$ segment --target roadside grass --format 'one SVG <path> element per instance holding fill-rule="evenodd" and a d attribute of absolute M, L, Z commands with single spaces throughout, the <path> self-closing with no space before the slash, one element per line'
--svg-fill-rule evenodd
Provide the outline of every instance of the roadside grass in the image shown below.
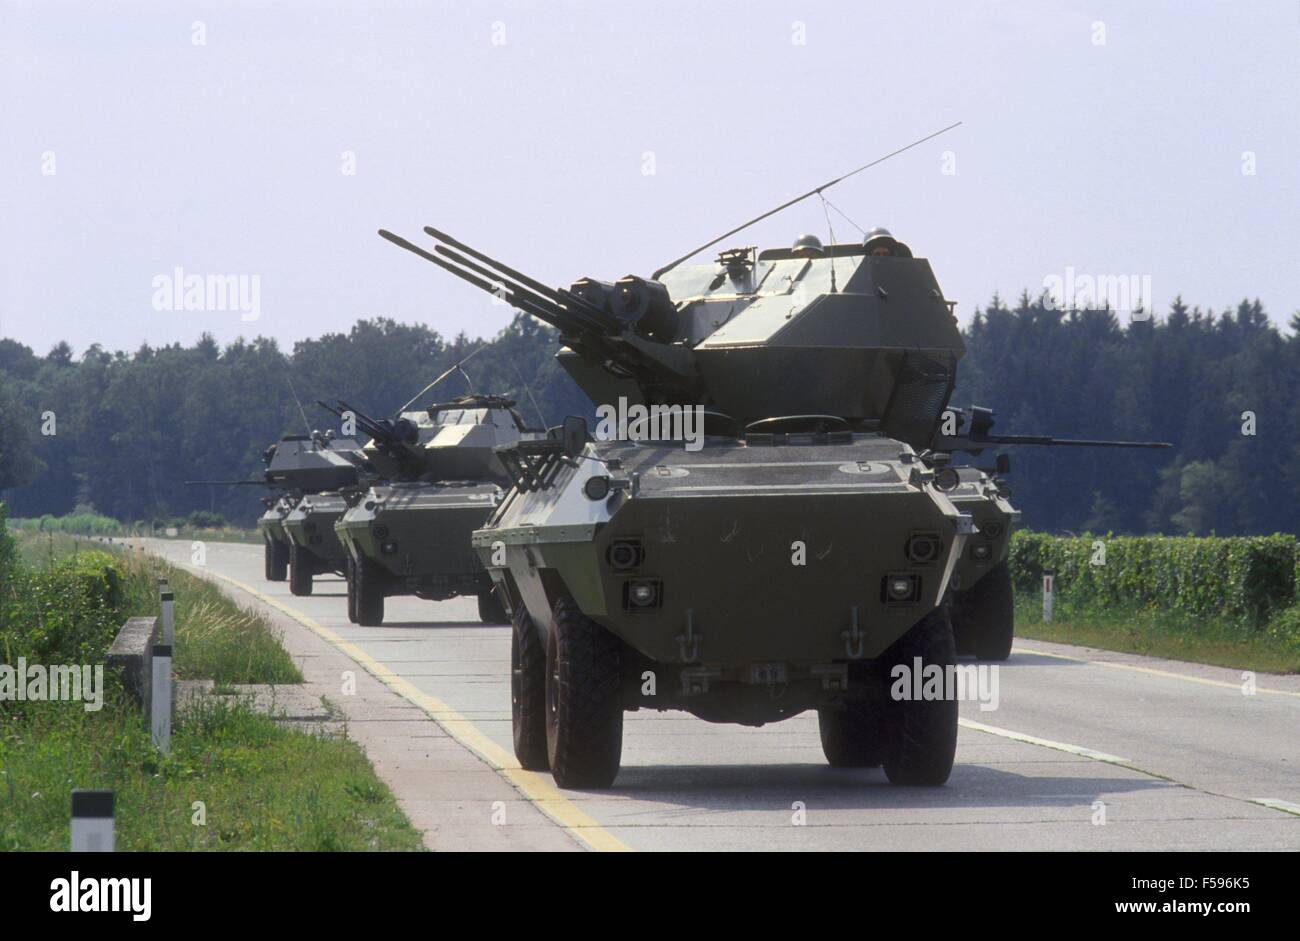
<path fill-rule="evenodd" d="M 1051 623 L 1043 623 L 1041 596 L 1017 595 L 1014 630 L 1019 637 L 1079 645 L 1238 669 L 1286 674 L 1300 672 L 1300 606 L 1293 606 L 1277 615 L 1265 627 L 1254 629 L 1224 620 L 1199 620 L 1155 610 L 1076 607 L 1056 602 Z"/>
<path fill-rule="evenodd" d="M 0 851 L 65 851 L 69 845 L 69 796 L 72 788 L 108 788 L 116 792 L 116 849 L 145 851 L 194 850 L 357 851 L 421 850 L 421 835 L 409 824 L 386 786 L 377 779 L 361 747 L 344 736 L 313 734 L 284 728 L 240 702 L 206 697 L 178 713 L 169 756 L 153 749 L 146 718 L 120 701 L 91 714 L 75 703 L 46 703 L 24 715 L 0 716 Z"/>
<path fill-rule="evenodd" d="M 157 578 L 166 577 L 175 597 L 176 660 L 173 665 L 178 679 L 213 679 L 218 685 L 254 683 L 301 683 L 303 677 L 281 645 L 282 633 L 258 614 L 236 604 L 211 583 L 146 553 L 77 538 L 65 533 L 37 533 L 20 531 L 15 534 L 20 555 L 28 565 L 46 572 L 64 560 L 108 552 L 119 561 L 123 609 L 135 616 L 157 616 L 160 612 Z"/>
<path fill-rule="evenodd" d="M 104 708 L 88 713 L 81 702 L 0 702 L 0 850 L 67 850 L 71 791 L 75 788 L 112 788 L 116 793 L 117 847 L 126 850 L 416 850 L 423 843 L 347 731 L 331 734 L 284 728 L 239 697 L 200 697 L 177 712 L 169 756 L 152 747 L 147 717 L 125 698 L 114 676 L 106 674 Z M 81 540 L 64 533 L 21 533 L 16 558 L 0 557 L 0 662 L 13 664 L 24 654 L 30 663 L 100 664 L 115 632 L 128 617 L 158 614 L 157 578 L 165 575 L 176 597 L 177 678 L 212 679 L 220 690 L 236 683 L 300 683 L 301 675 L 279 643 L 279 632 L 259 614 L 240 608 L 212 584 L 150 556 Z M 0 506 L 0 550 L 5 537 Z"/>

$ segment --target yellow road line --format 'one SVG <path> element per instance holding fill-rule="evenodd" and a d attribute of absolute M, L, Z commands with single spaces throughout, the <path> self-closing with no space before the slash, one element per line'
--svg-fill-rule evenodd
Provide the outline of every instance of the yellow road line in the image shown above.
<path fill-rule="evenodd" d="M 1129 664 L 1075 657 L 1031 648 L 1014 647 L 1012 652 L 1042 656 L 1079 663 L 1125 670 L 1206 685 L 1230 689 L 1240 692 L 1242 684 L 1222 681 Z M 1261 687 L 1257 687 L 1255 692 L 1300 698 L 1300 692 Z"/>
<path fill-rule="evenodd" d="M 1256 798 L 1250 800 L 1250 802 L 1298 816 L 1300 816 L 1300 805 L 1290 802 L 1272 798 Z"/>
<path fill-rule="evenodd" d="M 1049 748 L 1115 765 L 1130 766 L 1131 762 L 1125 758 L 1083 747 L 1041 738 L 1023 733 L 991 726 L 965 719 L 960 719 L 959 723 L 962 727 L 1025 743 Z"/>
<path fill-rule="evenodd" d="M 241 581 L 221 573 L 181 564 L 201 576 L 211 576 L 225 581 L 285 614 L 312 631 L 349 656 L 387 686 L 422 709 L 454 739 L 472 751 L 499 773 L 543 813 L 588 847 L 598 851 L 631 851 L 630 847 L 618 839 L 561 793 L 550 777 L 522 769 L 513 753 L 497 744 L 446 703 L 421 690 L 353 643 L 306 615 Z"/>

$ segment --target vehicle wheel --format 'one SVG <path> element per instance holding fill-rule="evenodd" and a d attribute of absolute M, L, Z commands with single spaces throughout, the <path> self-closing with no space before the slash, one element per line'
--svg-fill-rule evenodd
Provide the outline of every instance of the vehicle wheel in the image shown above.
<path fill-rule="evenodd" d="M 289 550 L 285 544 L 277 540 L 269 538 L 264 541 L 264 572 L 266 580 L 272 582 L 284 582 L 287 576 Z"/>
<path fill-rule="evenodd" d="M 553 609 L 546 655 L 546 735 L 549 766 L 557 785 L 564 788 L 608 788 L 618 774 L 621 757 L 623 714 L 621 698 L 621 651 L 618 639 L 583 614 L 571 597 L 559 598 Z"/>
<path fill-rule="evenodd" d="M 896 785 L 938 786 L 944 783 L 950 775 L 955 755 L 958 726 L 958 703 L 955 697 L 944 696 L 933 700 L 897 700 L 887 691 L 883 713 L 884 740 L 883 765 L 889 781 Z M 910 678 L 919 657 L 921 670 L 933 665 L 938 666 L 947 677 L 949 667 L 955 665 L 955 650 L 951 627 L 946 612 L 941 608 L 931 612 L 893 645 L 880 660 L 887 674 L 881 680 L 892 687 L 891 674 L 895 665 L 904 665 Z"/>
<path fill-rule="evenodd" d="M 485 624 L 501 625 L 510 623 L 503 605 L 494 587 L 489 587 L 478 594 L 478 611 L 480 621 Z"/>
<path fill-rule="evenodd" d="M 378 566 L 369 559 L 363 557 L 353 563 L 353 580 L 357 623 L 362 626 L 381 626 L 384 618 L 384 587 L 383 578 Z"/>
<path fill-rule="evenodd" d="M 312 594 L 313 582 L 313 557 L 294 543 L 289 546 L 289 583 L 291 593 L 296 596 L 308 596 Z"/>
<path fill-rule="evenodd" d="M 534 771 L 546 771 L 549 767 L 546 720 L 546 655 L 542 640 L 527 610 L 521 607 L 513 625 L 511 651 L 511 687 L 514 754 L 524 769 Z"/>
<path fill-rule="evenodd" d="M 992 569 L 968 590 L 954 593 L 951 617 L 959 654 L 972 654 L 980 660 L 1003 661 L 1009 658 L 1014 637 L 1014 597 L 1008 562 L 1004 561 Z"/>
<path fill-rule="evenodd" d="M 345 574 L 347 589 L 347 611 L 349 621 L 354 624 L 358 623 L 356 600 L 354 562 L 350 554 L 345 560 Z"/>
<path fill-rule="evenodd" d="M 831 767 L 846 768 L 865 768 L 878 767 L 882 764 L 883 744 L 883 733 L 880 716 L 864 705 L 853 703 L 842 709 L 836 709 L 829 707 L 818 710 L 820 736 L 824 754 Z"/>

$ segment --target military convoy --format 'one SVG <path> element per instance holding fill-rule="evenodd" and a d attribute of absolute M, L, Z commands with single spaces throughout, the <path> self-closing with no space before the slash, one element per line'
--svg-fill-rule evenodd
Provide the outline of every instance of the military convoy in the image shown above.
<path fill-rule="evenodd" d="M 1013 445 L 1166 447 L 1162 443 L 1086 441 L 991 434 L 992 412 L 949 405 L 963 344 L 954 314 L 927 261 L 882 229 L 857 242 L 827 244 L 805 235 L 788 248 L 731 247 L 706 264 L 683 263 L 762 218 L 840 182 L 833 179 L 643 277 L 584 279 L 554 289 L 430 226 L 430 249 L 382 229 L 380 236 L 557 329 L 560 364 L 597 406 L 598 425 L 576 415 L 544 433 L 527 429 L 508 399 L 474 395 L 375 421 L 340 403 L 331 411 L 354 417 L 371 441 L 348 461 L 369 474 L 267 510 L 268 546 L 281 526 L 289 538 L 291 580 L 299 591 L 294 561 L 346 574 L 350 619 L 365 626 L 383 623 L 385 596 L 405 593 L 433 599 L 476 593 L 483 622 L 511 621 L 511 696 L 514 751 L 523 769 L 550 771 L 559 787 L 607 787 L 619 773 L 625 711 L 681 709 L 708 721 L 758 726 L 815 709 L 825 758 L 835 767 L 878 767 L 898 785 L 940 785 L 951 774 L 959 722 L 952 677 L 958 654 L 1005 661 L 1011 650 L 1014 613 L 1007 554 L 1017 516 L 1005 484 L 1006 455 L 990 467 L 955 464 L 955 457 Z"/>

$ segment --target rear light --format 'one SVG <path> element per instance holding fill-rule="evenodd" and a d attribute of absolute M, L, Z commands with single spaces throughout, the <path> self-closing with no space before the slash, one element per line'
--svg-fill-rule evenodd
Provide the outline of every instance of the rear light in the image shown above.
<path fill-rule="evenodd" d="M 921 577 L 913 573 L 901 573 L 884 575 L 881 585 L 881 601 L 888 605 L 897 605 L 914 603 L 919 600 L 921 591 Z"/>
<path fill-rule="evenodd" d="M 647 612 L 662 607 L 662 583 L 658 580 L 647 580 L 631 580 L 624 583 L 623 592 L 623 598 L 624 608 L 631 613 Z"/>

